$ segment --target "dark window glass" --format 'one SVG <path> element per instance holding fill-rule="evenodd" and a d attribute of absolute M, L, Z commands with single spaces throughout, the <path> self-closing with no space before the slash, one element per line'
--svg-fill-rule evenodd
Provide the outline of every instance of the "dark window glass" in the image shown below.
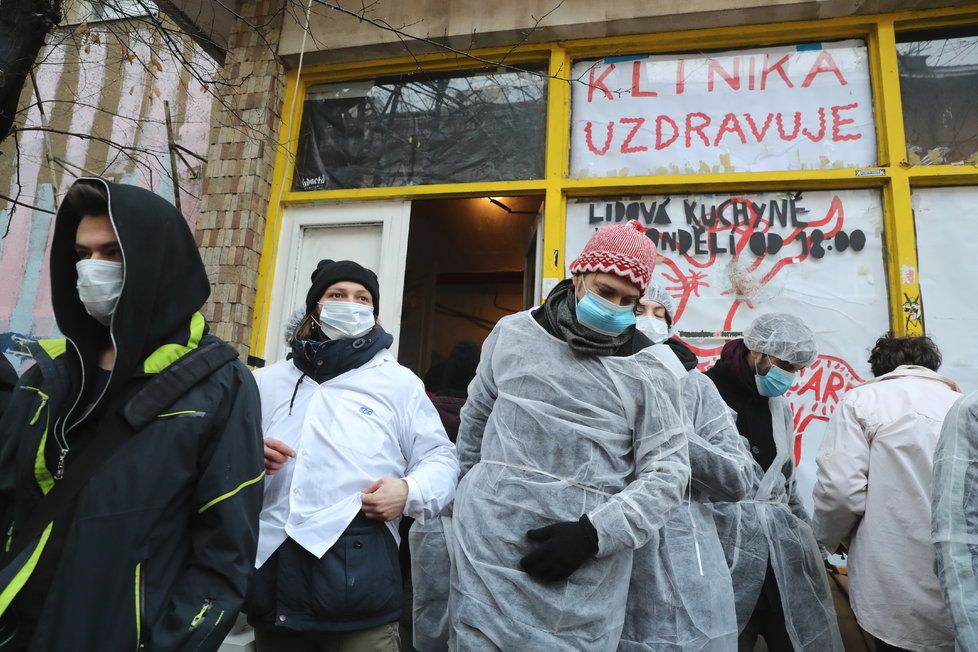
<path fill-rule="evenodd" d="M 909 162 L 916 165 L 951 164 L 963 162 L 978 164 L 978 39 L 972 27 L 972 34 L 916 34 L 904 36 L 898 44 L 899 72 Z"/>
<path fill-rule="evenodd" d="M 544 177 L 546 114 L 546 78 L 542 68 L 527 71 L 499 71 L 447 76 L 415 75 L 392 79 L 324 85 L 309 88 L 304 105 L 293 184 L 293 190 L 312 190 L 531 179 Z"/>

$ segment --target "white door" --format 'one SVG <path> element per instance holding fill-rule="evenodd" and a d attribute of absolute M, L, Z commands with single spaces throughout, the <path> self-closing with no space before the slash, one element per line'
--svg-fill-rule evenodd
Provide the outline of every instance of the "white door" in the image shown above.
<path fill-rule="evenodd" d="M 410 201 L 334 203 L 285 207 L 283 216 L 267 323 L 266 338 L 263 344 L 263 356 L 267 364 L 283 359 L 287 353 L 283 329 L 291 312 L 304 305 L 312 274 L 321 259 L 353 260 L 377 273 L 380 287 L 379 323 L 395 338 L 392 352 L 396 357 L 403 291 L 410 215 Z"/>

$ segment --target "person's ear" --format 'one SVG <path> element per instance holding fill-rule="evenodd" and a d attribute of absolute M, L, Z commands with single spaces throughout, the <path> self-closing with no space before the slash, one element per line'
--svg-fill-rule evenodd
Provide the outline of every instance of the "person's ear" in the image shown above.
<path fill-rule="evenodd" d="M 748 350 L 747 355 L 747 361 L 751 369 L 760 375 L 763 375 L 762 370 L 762 364 L 761 364 L 764 354 L 754 351 Z"/>

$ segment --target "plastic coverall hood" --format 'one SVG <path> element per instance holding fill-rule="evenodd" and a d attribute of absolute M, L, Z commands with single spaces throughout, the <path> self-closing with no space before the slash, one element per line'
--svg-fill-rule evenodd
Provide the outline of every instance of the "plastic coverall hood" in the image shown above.
<path fill-rule="evenodd" d="M 615 651 L 624 617 L 633 550 L 647 543 L 681 501 L 689 476 L 685 431 L 679 411 L 680 389 L 677 377 L 647 350 L 626 357 L 581 355 L 546 332 L 527 311 L 500 320 L 485 343 L 476 377 L 470 386 L 457 445 L 462 475 L 454 507 L 452 530 L 451 626 L 455 649 Z M 540 582 L 519 570 L 519 559 L 532 548 L 525 532 L 550 524 L 577 520 L 585 513 L 598 532 L 599 552 L 564 582 Z"/>
<path fill-rule="evenodd" d="M 937 574 L 949 608 L 958 648 L 962 650 L 978 650 L 978 490 L 978 391 L 958 399 L 944 420 L 939 442 L 935 454 L 932 529 Z"/>
<path fill-rule="evenodd" d="M 765 473 L 755 462 L 755 479 L 746 499 L 738 502 L 717 502 L 711 504 L 719 537 L 727 558 L 735 591 L 738 626 L 742 631 L 754 610 L 770 563 L 779 586 L 787 631 L 797 652 L 843 651 L 843 647 L 832 597 L 829 590 L 822 557 L 810 525 L 810 519 L 801 502 L 795 485 L 793 451 L 793 419 L 787 402 L 782 396 L 769 399 L 774 438 L 777 448 L 775 460 Z"/>
<path fill-rule="evenodd" d="M 736 649 L 738 632 L 734 594 L 730 573 L 711 513 L 703 503 L 711 498 L 732 501 L 744 498 L 754 479 L 754 464 L 737 430 L 731 413 L 709 378 L 693 370 L 683 380 L 682 396 L 687 418 L 692 492 L 688 502 L 675 510 L 666 525 L 652 542 L 635 552 L 625 623 L 619 647 L 619 652 L 668 652 Z M 662 344 L 651 348 L 662 359 L 669 357 L 678 365 L 674 352 Z"/>

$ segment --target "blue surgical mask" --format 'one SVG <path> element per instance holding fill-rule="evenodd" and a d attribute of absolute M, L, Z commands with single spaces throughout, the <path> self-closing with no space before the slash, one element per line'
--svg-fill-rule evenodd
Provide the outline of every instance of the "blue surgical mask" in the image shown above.
<path fill-rule="evenodd" d="M 788 372 L 773 364 L 765 375 L 755 375 L 755 380 L 758 392 L 763 396 L 768 397 L 780 396 L 786 393 L 795 381 L 796 373 Z"/>
<path fill-rule="evenodd" d="M 609 336 L 616 336 L 622 334 L 626 329 L 635 324 L 634 306 L 619 306 L 593 293 L 585 287 L 585 295 L 576 303 L 576 315 L 579 322 L 588 328 L 598 333 Z"/>

